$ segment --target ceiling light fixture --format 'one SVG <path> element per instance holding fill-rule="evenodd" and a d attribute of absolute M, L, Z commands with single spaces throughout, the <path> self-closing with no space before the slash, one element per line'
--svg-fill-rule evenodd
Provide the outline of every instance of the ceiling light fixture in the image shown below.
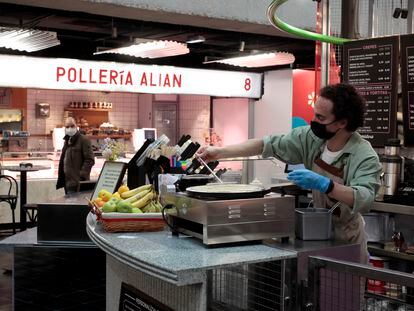
<path fill-rule="evenodd" d="M 22 51 L 33 52 L 52 47 L 60 44 L 60 42 L 57 38 L 57 33 L 55 32 L 38 30 L 30 29 L 26 29 L 6 27 L 0 27 L 0 47 L 16 50 Z"/>
<path fill-rule="evenodd" d="M 280 52 L 272 52 L 270 53 L 266 53 L 244 56 L 224 59 L 211 61 L 203 62 L 203 64 L 214 63 L 220 63 L 235 66 L 251 68 L 264 67 L 272 66 L 285 65 L 292 64 L 295 60 L 294 55 L 290 53 Z"/>
<path fill-rule="evenodd" d="M 103 51 L 95 52 L 94 55 L 105 54 L 120 54 L 144 58 L 157 58 L 175 56 L 179 55 L 188 54 L 189 50 L 186 44 L 173 41 L 151 41 L 139 39 L 135 40 L 135 44 L 128 46 L 119 48 L 111 49 Z"/>
<path fill-rule="evenodd" d="M 111 32 L 111 37 L 113 38 L 117 38 L 118 36 L 117 27 L 112 27 Z"/>
<path fill-rule="evenodd" d="M 239 47 L 239 51 L 242 52 L 244 51 L 245 47 L 245 41 L 240 41 Z"/>
<path fill-rule="evenodd" d="M 187 37 L 189 38 L 186 40 L 187 45 L 188 44 L 201 43 L 205 41 L 205 37 L 200 35 L 198 35 L 196 36 Z"/>

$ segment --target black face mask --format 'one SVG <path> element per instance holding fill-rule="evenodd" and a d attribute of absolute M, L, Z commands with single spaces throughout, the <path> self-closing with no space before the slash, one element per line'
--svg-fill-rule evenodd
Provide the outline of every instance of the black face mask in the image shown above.
<path fill-rule="evenodd" d="M 330 132 L 326 129 L 327 125 L 329 125 L 335 122 L 336 120 L 328 124 L 322 124 L 318 122 L 314 121 L 311 121 L 311 124 L 310 124 L 312 132 L 318 137 L 325 140 L 328 140 L 335 136 L 336 132 Z"/>

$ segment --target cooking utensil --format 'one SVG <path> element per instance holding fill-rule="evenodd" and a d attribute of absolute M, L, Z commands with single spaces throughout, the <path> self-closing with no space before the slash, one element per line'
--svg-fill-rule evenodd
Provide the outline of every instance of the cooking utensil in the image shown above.
<path fill-rule="evenodd" d="M 214 177 L 210 175 L 194 174 L 196 175 L 185 175 L 183 176 L 178 180 L 174 183 L 176 187 L 179 191 L 184 191 L 189 187 L 204 185 L 208 183 L 213 181 Z"/>
<path fill-rule="evenodd" d="M 189 196 L 196 198 L 209 200 L 216 199 L 237 199 L 256 198 L 260 198 L 271 191 L 270 189 L 266 189 L 262 187 L 253 185 L 241 184 L 210 184 L 202 186 L 189 187 L 185 190 Z"/>
<path fill-rule="evenodd" d="M 210 170 L 214 170 L 219 164 L 219 162 L 217 161 L 212 161 L 214 162 L 209 162 L 207 165 L 207 167 L 205 166 L 200 169 L 199 174 L 209 174 Z M 218 176 L 220 176 L 217 173 L 215 174 Z M 222 178 L 220 177 L 219 177 L 220 179 Z"/>
<path fill-rule="evenodd" d="M 337 202 L 330 208 L 328 212 L 331 213 L 342 203 L 338 201 L 339 202 Z"/>
<path fill-rule="evenodd" d="M 209 171 L 219 183 L 223 184 L 222 180 L 217 176 L 214 172 L 207 164 L 203 159 L 199 157 L 198 159 L 204 166 L 204 167 L 208 169 Z"/>

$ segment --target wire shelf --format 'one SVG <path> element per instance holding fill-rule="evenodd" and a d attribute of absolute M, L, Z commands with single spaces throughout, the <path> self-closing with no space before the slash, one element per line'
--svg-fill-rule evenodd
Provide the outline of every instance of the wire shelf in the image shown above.
<path fill-rule="evenodd" d="M 268 262 L 242 265 L 236 267 L 216 269 L 209 272 L 208 281 L 211 293 L 208 298 L 208 310 L 213 311 L 262 311 L 287 310 L 290 308 L 284 303 L 289 299 L 292 294 L 291 284 L 285 282 L 287 270 L 291 270 L 286 265 L 286 260 Z"/>

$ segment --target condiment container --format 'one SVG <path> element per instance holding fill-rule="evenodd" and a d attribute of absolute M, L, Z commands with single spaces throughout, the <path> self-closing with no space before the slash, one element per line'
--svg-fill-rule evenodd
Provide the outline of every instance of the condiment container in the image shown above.
<path fill-rule="evenodd" d="M 299 208 L 295 210 L 295 229 L 296 237 L 303 240 L 329 240 L 331 236 L 331 220 L 332 215 L 328 209 L 320 208 Z"/>

